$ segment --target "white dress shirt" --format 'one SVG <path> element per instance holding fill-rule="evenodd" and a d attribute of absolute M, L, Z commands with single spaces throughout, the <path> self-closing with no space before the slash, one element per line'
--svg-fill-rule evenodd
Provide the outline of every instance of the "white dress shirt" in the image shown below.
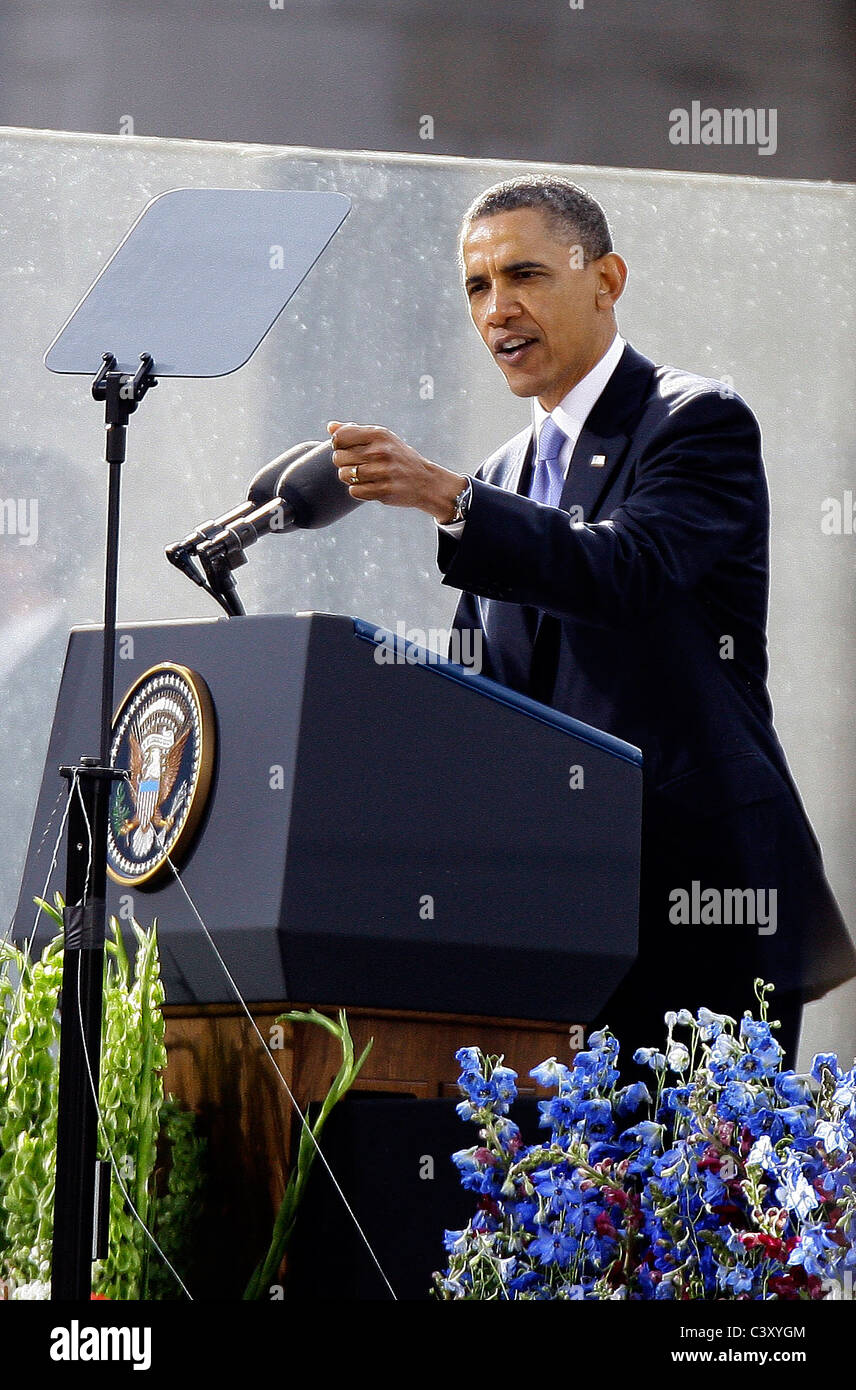
<path fill-rule="evenodd" d="M 532 397 L 532 421 L 536 439 L 540 437 L 540 430 L 550 414 L 568 438 L 561 448 L 559 458 L 565 479 L 574 448 L 590 413 L 614 371 L 625 347 L 625 340 L 617 332 L 608 349 L 586 376 L 574 386 L 551 412 L 547 412 L 540 404 L 536 397 Z M 464 520 L 456 523 L 436 524 L 451 536 L 459 536 L 466 524 Z"/>

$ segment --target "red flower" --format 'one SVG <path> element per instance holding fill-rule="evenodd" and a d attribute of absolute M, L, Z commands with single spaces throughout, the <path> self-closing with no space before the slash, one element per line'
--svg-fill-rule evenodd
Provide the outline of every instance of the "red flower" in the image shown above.
<path fill-rule="evenodd" d="M 722 1155 L 712 1146 L 707 1146 L 702 1155 L 697 1162 L 697 1166 L 699 1170 L 710 1169 L 715 1173 L 719 1171 L 722 1161 Z"/>
<path fill-rule="evenodd" d="M 711 1210 L 725 1222 L 734 1226 L 740 1226 L 745 1228 L 746 1220 L 746 1214 L 742 1209 L 731 1202 L 727 1202 L 711 1206 Z"/>
<path fill-rule="evenodd" d="M 599 1235 L 608 1237 L 613 1239 L 617 1239 L 617 1232 L 607 1212 L 600 1212 L 595 1219 L 595 1228 Z"/>
<path fill-rule="evenodd" d="M 768 1281 L 768 1289 L 774 1293 L 780 1298 L 786 1300 L 791 1300 L 798 1299 L 799 1295 L 794 1280 L 792 1276 L 778 1275 L 780 1276 L 771 1276 Z"/>
<path fill-rule="evenodd" d="M 747 1250 L 758 1248 L 762 1248 L 766 1254 L 783 1262 L 787 1259 L 788 1251 L 785 1244 L 781 1239 L 765 1233 L 758 1233 L 746 1232 L 740 1234 L 738 1238 Z"/>

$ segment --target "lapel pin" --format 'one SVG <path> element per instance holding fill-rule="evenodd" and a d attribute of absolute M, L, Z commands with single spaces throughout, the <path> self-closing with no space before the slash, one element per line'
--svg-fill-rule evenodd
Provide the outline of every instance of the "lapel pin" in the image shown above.
<path fill-rule="evenodd" d="M 590 466 L 594 468 L 599 468 L 604 467 L 606 460 L 606 456 L 602 454 L 594 454 L 590 461 Z"/>

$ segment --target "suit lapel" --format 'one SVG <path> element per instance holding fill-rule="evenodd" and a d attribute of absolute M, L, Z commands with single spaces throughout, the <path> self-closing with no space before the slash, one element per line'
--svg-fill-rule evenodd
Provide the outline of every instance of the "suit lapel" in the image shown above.
<path fill-rule="evenodd" d="M 491 481 L 508 490 L 523 495 L 528 495 L 531 477 L 531 467 L 534 448 L 534 432 L 531 428 L 517 436 L 510 444 L 500 472 Z M 515 613 L 506 611 L 504 618 L 505 623 L 521 624 L 526 651 L 531 651 L 537 635 L 541 611 L 529 605 L 517 605 Z M 515 688 L 526 690 L 525 680 L 527 672 Z"/>
<path fill-rule="evenodd" d="M 633 432 L 644 405 L 655 369 L 653 362 L 626 344 L 615 370 L 591 411 L 574 447 L 559 505 L 571 513 L 573 519 L 589 523 L 597 520 L 598 510 L 625 462 Z M 530 692 L 545 703 L 550 703 L 559 655 L 561 624 L 556 617 L 539 612 L 530 668 Z"/>
<path fill-rule="evenodd" d="M 560 501 L 561 508 L 579 507 L 585 522 L 594 521 L 604 498 L 617 477 L 626 457 L 633 431 L 648 395 L 655 368 L 651 361 L 626 344 L 617 366 L 587 418 L 574 449 Z"/>
<path fill-rule="evenodd" d="M 500 475 L 490 480 L 507 490 L 517 493 L 524 493 L 528 491 L 529 470 L 533 445 L 533 430 L 521 432 L 510 444 Z"/>
<path fill-rule="evenodd" d="M 601 434 L 585 425 L 581 433 L 573 452 L 559 504 L 566 512 L 576 508 L 578 513 L 573 519 L 590 523 L 596 519 L 598 507 L 623 463 L 631 438 L 624 434 Z"/>
<path fill-rule="evenodd" d="M 652 362 L 627 344 L 614 372 L 590 413 L 574 448 L 559 504 L 565 511 L 577 506 L 585 522 L 595 521 L 599 507 L 618 476 L 627 454 L 634 427 L 648 393 L 655 368 Z M 534 439 L 534 432 L 531 428 L 512 439 L 500 468 L 490 481 L 525 496 L 529 490 Z"/>

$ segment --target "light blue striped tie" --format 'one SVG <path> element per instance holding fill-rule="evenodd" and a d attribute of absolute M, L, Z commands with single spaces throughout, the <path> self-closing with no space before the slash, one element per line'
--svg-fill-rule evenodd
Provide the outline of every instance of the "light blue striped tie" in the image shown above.
<path fill-rule="evenodd" d="M 529 496 L 534 500 L 555 507 L 559 505 L 564 482 L 564 471 L 559 459 L 560 452 L 568 437 L 557 424 L 551 415 L 544 420 L 539 436 L 537 459 L 534 469 Z"/>

